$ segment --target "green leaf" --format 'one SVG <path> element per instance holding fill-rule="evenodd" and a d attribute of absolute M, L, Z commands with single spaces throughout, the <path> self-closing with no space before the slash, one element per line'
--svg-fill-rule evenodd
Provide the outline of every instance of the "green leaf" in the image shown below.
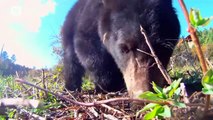
<path fill-rule="evenodd" d="M 159 115 L 165 118 L 167 117 L 171 117 L 171 109 L 167 106 L 169 105 L 164 105 L 163 108 L 163 112 L 161 113 L 159 113 Z"/>
<path fill-rule="evenodd" d="M 191 24 L 195 27 L 198 27 L 199 26 L 198 23 L 202 18 L 199 11 L 195 9 L 191 9 L 192 13 L 191 11 L 192 14 L 190 15 L 192 15 L 194 24 Z"/>
<path fill-rule="evenodd" d="M 158 114 L 159 113 L 163 110 L 163 107 L 159 105 L 159 106 L 154 107 L 154 109 L 152 111 L 148 113 L 144 116 L 144 120 L 149 120 L 155 118 Z"/>
<path fill-rule="evenodd" d="M 213 94 L 213 89 L 209 89 L 203 88 L 202 89 L 203 94 L 205 94 L 209 95 Z"/>
<path fill-rule="evenodd" d="M 157 94 L 157 96 L 163 99 L 166 99 L 166 95 L 164 94 L 163 93 L 163 88 L 162 88 L 158 86 L 153 82 L 152 81 L 152 86 L 154 90 Z"/>
<path fill-rule="evenodd" d="M 163 89 L 155 84 L 156 83 L 152 82 L 152 86 L 155 92 L 158 93 L 162 93 L 163 91 Z"/>
<path fill-rule="evenodd" d="M 191 9 L 190 12 L 189 16 L 190 22 L 192 25 L 193 26 L 196 28 L 196 27 L 201 26 L 205 26 L 209 24 L 211 20 L 211 18 L 202 18 L 200 11 L 195 9 Z"/>
<path fill-rule="evenodd" d="M 159 106 L 159 104 L 154 103 L 151 103 L 147 104 L 147 105 L 142 108 L 144 109 L 142 109 L 136 113 L 136 117 L 137 116 L 142 112 L 146 111 L 153 108 L 157 106 Z"/>
<path fill-rule="evenodd" d="M 201 82 L 204 88 L 207 89 L 213 89 L 213 70 L 211 70 L 207 71 L 207 72 L 202 79 L 202 82 Z"/>
<path fill-rule="evenodd" d="M 204 88 L 206 88 L 206 89 L 213 89 L 212 84 L 209 84 L 209 83 L 204 83 L 203 87 L 204 86 Z M 205 86 L 204 86 L 205 85 Z"/>
<path fill-rule="evenodd" d="M 175 100 L 179 99 L 181 90 L 180 88 L 177 88 L 174 93 L 174 98 Z"/>
<path fill-rule="evenodd" d="M 8 114 L 9 119 L 10 118 L 13 118 L 16 112 L 16 110 L 14 109 L 10 109 L 7 114 Z"/>
<path fill-rule="evenodd" d="M 170 92 L 172 88 L 171 85 L 165 88 L 163 88 L 163 92 L 164 94 L 168 94 L 169 90 Z"/>
<path fill-rule="evenodd" d="M 194 13 L 193 9 L 190 9 L 190 13 L 189 15 L 190 23 L 193 24 L 191 25 L 195 27 L 196 23 L 194 19 Z"/>
<path fill-rule="evenodd" d="M 171 97 L 175 94 L 174 93 L 179 86 L 181 81 L 181 79 L 177 80 L 176 82 L 176 80 L 171 83 L 173 84 L 169 85 L 172 87 L 171 91 L 169 91 L 169 98 L 173 98 Z"/>
<path fill-rule="evenodd" d="M 143 112 L 150 109 L 155 107 L 160 105 L 155 103 L 154 103 L 150 103 L 148 104 L 140 111 Z"/>
<path fill-rule="evenodd" d="M 187 106 L 185 104 L 177 101 L 173 101 L 173 105 L 178 107 L 181 108 L 185 108 Z"/>
<path fill-rule="evenodd" d="M 177 89 L 179 86 L 182 79 L 177 79 L 179 80 L 175 80 L 171 85 L 173 89 Z"/>
<path fill-rule="evenodd" d="M 162 99 L 157 96 L 159 95 L 152 93 L 154 92 L 147 91 L 145 92 L 138 96 L 140 97 L 138 98 L 145 99 L 153 101 L 161 101 Z"/>
<path fill-rule="evenodd" d="M 210 23 L 211 19 L 209 18 L 205 18 L 199 21 L 198 22 L 198 26 L 206 26 Z"/>

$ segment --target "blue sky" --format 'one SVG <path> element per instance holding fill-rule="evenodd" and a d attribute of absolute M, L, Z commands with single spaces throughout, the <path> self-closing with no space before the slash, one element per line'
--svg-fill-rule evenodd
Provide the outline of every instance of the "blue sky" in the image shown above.
<path fill-rule="evenodd" d="M 54 66 L 57 62 L 57 57 L 52 54 L 52 49 L 51 44 L 56 40 L 55 36 L 59 34 L 66 15 L 71 7 L 77 0 L 0 0 L 0 14 L 1 18 L 0 37 L 0 49 L 4 44 L 4 48 L 10 55 L 15 54 L 17 59 L 16 63 L 30 67 L 43 68 L 50 67 Z M 213 9 L 212 11 L 213 0 L 184 0 L 188 8 L 197 8 L 202 12 L 202 16 L 206 17 L 213 16 Z M 181 11 L 177 0 L 173 0 L 175 8 L 177 9 L 177 13 L 179 17 L 181 25 L 181 32 L 182 30 L 181 36 L 187 36 L 186 28 L 187 29 L 186 23 Z M 213 22 L 207 27 L 213 27 Z"/>

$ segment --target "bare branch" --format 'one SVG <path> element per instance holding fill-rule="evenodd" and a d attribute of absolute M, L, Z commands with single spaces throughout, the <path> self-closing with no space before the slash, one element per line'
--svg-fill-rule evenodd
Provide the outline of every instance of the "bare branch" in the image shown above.
<path fill-rule="evenodd" d="M 180 93 L 182 94 L 184 103 L 189 103 L 188 95 L 186 91 L 184 83 L 180 83 L 180 88 L 182 92 Z"/>
<path fill-rule="evenodd" d="M 114 111 L 115 115 L 116 113 L 124 115 L 124 113 L 116 109 L 109 106 L 105 104 L 101 104 L 101 106 L 107 108 L 109 110 Z"/>
<path fill-rule="evenodd" d="M 140 26 L 141 30 L 141 33 L 144 35 L 145 39 L 146 42 L 150 50 L 152 55 L 155 60 L 155 62 L 156 62 L 159 69 L 164 77 L 168 83 L 169 84 L 171 84 L 171 79 L 166 70 L 163 66 L 161 62 L 156 55 L 154 50 L 151 44 L 149 39 L 148 38 L 146 33 L 142 26 Z"/>
<path fill-rule="evenodd" d="M 104 118 L 108 119 L 109 120 L 119 120 L 119 119 L 109 114 L 103 114 Z"/>
<path fill-rule="evenodd" d="M 92 103 L 77 102 L 79 101 L 72 100 L 56 93 L 50 91 L 46 89 L 44 89 L 40 87 L 28 82 L 21 79 L 18 79 L 17 77 L 16 81 L 20 83 L 32 86 L 36 88 L 52 94 L 53 95 L 62 99 L 70 102 L 77 105 L 84 106 L 88 107 L 95 106 L 108 103 L 115 102 L 130 101 L 140 103 L 154 103 L 168 105 L 172 105 L 173 103 L 169 101 L 153 101 L 141 99 L 137 99 L 127 98 L 128 97 L 124 98 L 114 98 L 105 100 L 90 102 Z"/>
<path fill-rule="evenodd" d="M 53 95 L 62 99 L 70 102 L 77 105 L 88 107 L 98 106 L 98 105 L 110 103 L 115 102 L 120 102 L 127 101 L 139 103 L 155 103 L 163 105 L 173 105 L 173 101 L 154 101 L 142 99 L 134 99 L 126 97 L 120 98 L 113 98 L 105 100 L 96 101 L 88 103 L 80 102 L 73 100 L 70 99 L 53 92 L 50 91 L 46 89 L 44 89 L 38 86 L 34 85 L 33 84 L 26 81 L 20 79 L 16 79 L 16 81 L 23 84 L 27 84 L 28 85 L 44 91 L 52 94 Z M 189 104 L 191 103 L 185 105 L 190 106 L 196 106 L 194 107 L 201 106 L 206 106 L 203 104 Z"/>
<path fill-rule="evenodd" d="M 22 112 L 26 113 L 24 114 L 30 116 L 37 120 L 46 120 L 46 118 L 40 116 L 36 114 L 35 114 L 23 109 L 21 109 L 21 113 Z"/>
<path fill-rule="evenodd" d="M 183 0 L 179 0 L 179 3 L 181 7 L 183 12 L 188 25 L 188 32 L 189 32 L 193 42 L 195 46 L 196 53 L 198 57 L 202 70 L 203 74 L 204 74 L 208 71 L 206 63 L 201 47 L 198 36 L 197 37 L 196 29 L 192 26 L 190 21 L 188 12 L 185 4 Z M 206 95 L 206 105 L 204 111 L 205 114 L 208 110 L 210 105 L 210 95 Z"/>
<path fill-rule="evenodd" d="M 145 54 L 150 56 L 153 57 L 155 57 L 153 55 L 140 49 L 135 49 L 138 51 Z"/>
<path fill-rule="evenodd" d="M 207 64 L 208 62 L 209 68 L 209 69 L 213 69 L 213 65 L 208 59 L 207 57 L 206 60 Z"/>

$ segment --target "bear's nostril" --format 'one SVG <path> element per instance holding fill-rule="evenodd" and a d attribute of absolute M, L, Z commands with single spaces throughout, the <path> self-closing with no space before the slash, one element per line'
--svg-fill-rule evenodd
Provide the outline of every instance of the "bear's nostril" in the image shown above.
<path fill-rule="evenodd" d="M 130 50 L 127 45 L 123 44 L 120 44 L 120 47 L 121 53 L 125 53 L 125 54 L 129 53 Z"/>

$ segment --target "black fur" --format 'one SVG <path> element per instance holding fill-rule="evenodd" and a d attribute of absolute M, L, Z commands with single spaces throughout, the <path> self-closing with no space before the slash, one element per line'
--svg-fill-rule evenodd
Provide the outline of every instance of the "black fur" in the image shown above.
<path fill-rule="evenodd" d="M 136 49 L 140 49 L 149 53 L 149 50 L 140 31 L 140 24 L 145 29 L 159 58 L 165 67 L 168 63 L 177 41 L 173 39 L 178 39 L 180 31 L 179 23 L 177 17 L 173 8 L 171 0 L 98 0 L 79 0 L 69 12 L 64 23 L 62 31 L 64 54 L 64 65 L 66 88 L 73 90 L 80 89 L 82 81 L 82 77 L 87 71 L 95 82 L 96 90 L 117 91 L 125 88 L 125 84 L 122 73 L 127 68 L 125 68 L 129 59 L 132 55 L 128 54 L 130 53 L 137 57 L 142 65 L 146 62 L 150 62 L 149 65 L 155 63 L 152 57 L 137 52 Z M 150 80 L 154 80 L 158 77 L 159 72 L 156 68 L 149 71 Z"/>

